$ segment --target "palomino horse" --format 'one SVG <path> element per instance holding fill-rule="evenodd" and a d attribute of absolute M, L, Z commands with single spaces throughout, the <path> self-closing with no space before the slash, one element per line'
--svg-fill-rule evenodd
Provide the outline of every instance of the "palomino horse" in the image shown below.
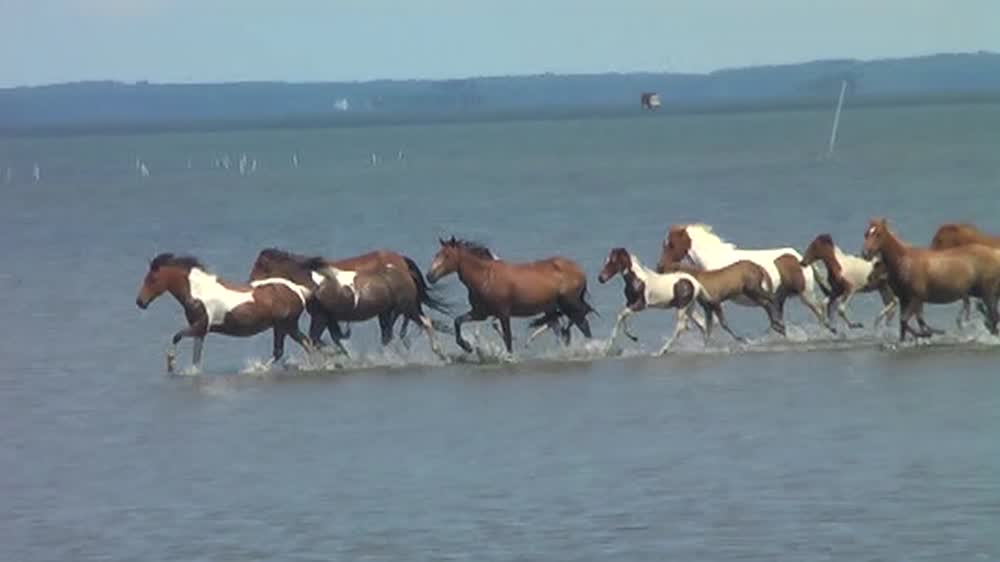
<path fill-rule="evenodd" d="M 651 307 L 662 309 L 677 308 L 677 313 L 674 333 L 659 350 L 658 355 L 666 353 L 678 337 L 688 329 L 688 320 L 693 321 L 708 341 L 708 332 L 694 315 L 696 304 L 700 304 L 706 311 L 713 310 L 719 315 L 720 325 L 738 341 L 744 341 L 729 329 L 718 302 L 714 302 L 696 277 L 686 272 L 660 274 L 645 267 L 623 247 L 611 249 L 598 278 L 602 284 L 620 274 L 625 282 L 626 305 L 616 319 L 608 344 L 609 348 L 616 339 L 620 326 L 630 339 L 637 341 L 636 337 L 629 332 L 627 324 L 628 316 Z"/>
<path fill-rule="evenodd" d="M 324 328 L 328 328 L 337 346 L 346 354 L 339 337 L 339 322 L 357 322 L 378 318 L 383 346 L 390 343 L 393 336 L 392 330 L 396 320 L 400 316 L 421 326 L 427 334 L 433 351 L 441 356 L 430 319 L 423 314 L 421 296 L 430 294 L 420 291 L 408 266 L 400 267 L 390 259 L 383 261 L 381 266 L 372 261 L 357 271 L 340 270 L 323 257 L 309 257 L 274 249 L 269 249 L 261 252 L 251 276 L 265 272 L 300 283 L 310 283 L 314 288 L 309 304 L 313 321 L 310 327 L 310 338 L 319 340 Z"/>
<path fill-rule="evenodd" d="M 748 260 L 741 260 L 720 269 L 706 270 L 684 264 L 673 256 L 669 248 L 663 244 L 660 260 L 657 265 L 656 272 L 661 274 L 666 273 L 684 272 L 692 275 L 700 282 L 717 305 L 741 296 L 764 309 L 768 317 L 770 327 L 781 335 L 785 335 L 785 327 L 780 319 L 772 296 L 773 289 L 769 275 L 762 267 Z M 706 340 L 710 338 L 713 322 L 713 314 L 717 314 L 725 329 L 721 306 L 716 308 L 706 308 Z"/>
<path fill-rule="evenodd" d="M 929 337 L 933 333 L 925 324 L 921 324 L 922 331 L 918 332 L 909 325 L 909 320 L 914 316 L 921 320 L 924 303 L 951 303 L 966 297 L 975 297 L 983 300 L 987 315 L 987 329 L 996 336 L 998 318 L 997 301 L 1000 290 L 1000 250 L 980 244 L 971 244 L 940 250 L 913 248 L 904 243 L 891 232 L 885 219 L 872 219 L 864 235 L 864 258 L 880 257 L 886 266 L 890 285 L 900 302 L 900 341 L 904 340 L 907 331 L 915 337 Z"/>
<path fill-rule="evenodd" d="M 586 301 L 587 285 L 585 274 L 578 264 L 561 256 L 527 263 L 511 263 L 498 259 L 488 248 L 473 242 L 457 239 L 453 236 L 450 240 L 439 240 L 440 248 L 433 258 L 427 277 L 430 284 L 455 272 L 467 289 L 471 310 L 455 318 L 454 325 L 456 342 L 467 354 L 474 349 L 461 335 L 461 325 L 468 321 L 481 321 L 493 316 L 499 320 L 506 350 L 512 354 L 511 317 L 525 317 L 543 314 L 543 320 L 536 321 L 535 326 L 565 316 L 588 338 L 592 337 L 587 315 L 594 310 Z M 564 337 L 569 340 L 569 326 L 564 330 Z"/>
<path fill-rule="evenodd" d="M 976 243 L 1000 249 L 1000 237 L 993 236 L 982 232 L 976 226 L 969 224 L 949 223 L 939 227 L 932 239 L 931 249 L 945 249 L 963 245 Z M 962 320 L 969 321 L 971 317 L 971 309 L 969 299 L 965 298 L 960 312 L 956 320 L 960 329 L 962 325 Z"/>
<path fill-rule="evenodd" d="M 308 352 L 311 348 L 310 341 L 299 330 L 298 321 L 310 293 L 308 289 L 284 278 L 272 278 L 255 281 L 249 285 L 236 285 L 223 282 L 207 272 L 198 260 L 192 257 L 181 257 L 164 252 L 152 260 L 136 299 L 137 307 L 144 309 L 163 292 L 169 292 L 182 305 L 189 325 L 175 334 L 167 354 L 167 372 L 175 372 L 176 346 L 185 337 L 195 338 L 192 363 L 196 368 L 200 367 L 204 337 L 210 332 L 240 337 L 251 336 L 273 328 L 273 354 L 271 362 L 280 360 L 284 352 L 284 340 L 286 335 L 291 337 Z"/>
<path fill-rule="evenodd" d="M 811 267 L 800 267 L 797 263 L 802 257 L 792 248 L 760 249 L 751 250 L 741 249 L 717 236 L 709 225 L 702 224 L 673 225 L 668 231 L 664 243 L 675 261 L 688 257 L 695 265 L 703 269 L 720 269 L 740 260 L 749 260 L 764 268 L 768 274 L 775 292 L 774 299 L 781 319 L 783 315 L 784 300 L 791 294 L 798 294 L 801 301 L 816 317 L 821 324 L 831 331 L 836 331 L 824 316 L 822 310 L 814 301 L 816 281 L 816 273 Z M 739 295 L 732 302 L 745 306 L 758 306 L 755 302 Z M 780 258 L 789 254 L 794 260 Z"/>
<path fill-rule="evenodd" d="M 338 260 L 326 260 L 326 264 L 344 272 L 364 273 L 381 271 L 390 266 L 409 273 L 413 288 L 417 293 L 421 304 L 446 315 L 449 310 L 447 303 L 437 297 L 427 284 L 419 267 L 411 258 L 392 251 L 377 250 L 359 256 Z M 323 280 L 318 273 L 310 270 L 302 265 L 309 257 L 291 253 L 273 248 L 266 248 L 259 253 L 250 272 L 250 281 L 273 277 L 282 277 L 315 290 Z M 328 315 L 315 299 L 310 299 L 306 306 L 311 318 L 309 334 L 317 345 L 322 343 L 320 338 L 324 329 L 328 330 L 335 344 L 344 352 L 341 340 L 349 337 L 349 331 L 341 330 L 339 324 Z M 405 338 L 409 317 L 404 315 L 403 324 L 400 331 L 400 337 Z"/>
<path fill-rule="evenodd" d="M 883 308 L 876 317 L 875 324 L 882 318 L 888 318 L 896 306 L 896 299 L 889 286 L 884 266 L 877 267 L 878 263 L 845 253 L 835 243 L 830 234 L 820 234 L 808 246 L 800 262 L 802 266 L 809 266 L 818 261 L 822 261 L 827 271 L 827 279 L 830 289 L 827 304 L 827 317 L 832 323 L 835 310 L 847 325 L 853 329 L 862 328 L 863 324 L 849 320 L 846 312 L 847 306 L 854 294 L 878 291 L 883 303 Z"/>

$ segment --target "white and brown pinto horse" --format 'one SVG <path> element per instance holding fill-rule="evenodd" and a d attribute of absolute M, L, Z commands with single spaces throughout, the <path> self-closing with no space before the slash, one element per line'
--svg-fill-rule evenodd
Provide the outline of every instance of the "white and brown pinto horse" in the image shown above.
<path fill-rule="evenodd" d="M 210 332 L 239 337 L 253 336 L 269 329 L 273 329 L 273 348 L 272 363 L 280 360 L 284 353 L 284 339 L 288 335 L 308 352 L 312 347 L 308 338 L 299 331 L 298 322 L 310 295 L 309 289 L 283 278 L 272 278 L 255 281 L 248 285 L 233 284 L 222 281 L 208 272 L 196 258 L 176 256 L 169 253 L 161 253 L 151 261 L 136 300 L 137 307 L 144 309 L 163 292 L 168 292 L 181 304 L 189 325 L 175 334 L 167 351 L 167 371 L 173 373 L 175 368 L 177 344 L 185 337 L 194 338 L 193 367 L 200 367 L 204 337 Z"/>
<path fill-rule="evenodd" d="M 755 249 L 740 249 L 715 234 L 711 226 L 703 224 L 688 224 L 670 226 L 664 241 L 665 248 L 677 259 L 688 258 L 698 267 L 708 270 L 720 269 L 742 260 L 748 260 L 762 267 L 768 274 L 775 292 L 774 298 L 779 314 L 779 320 L 782 320 L 785 298 L 796 293 L 802 302 L 816 317 L 819 323 L 831 331 L 836 331 L 815 301 L 816 274 L 813 268 L 799 265 L 802 256 L 793 248 Z M 731 301 L 744 306 L 760 306 L 755 302 L 740 295 Z"/>
<path fill-rule="evenodd" d="M 511 318 L 544 315 L 531 326 L 554 323 L 564 315 L 571 323 L 563 331 L 563 337 L 568 344 L 570 328 L 574 325 L 588 338 L 592 337 L 587 315 L 594 310 L 586 300 L 587 290 L 586 276 L 581 267 L 574 261 L 558 256 L 530 262 L 514 263 L 499 259 L 491 250 L 477 243 L 452 237 L 448 240 L 439 240 L 440 245 L 427 274 L 427 279 L 431 284 L 455 272 L 466 287 L 471 310 L 455 318 L 454 325 L 456 342 L 467 354 L 474 349 L 461 335 L 461 325 L 468 321 L 481 321 L 491 317 L 498 318 L 507 354 L 512 352 Z"/>
<path fill-rule="evenodd" d="M 923 303 L 941 304 L 954 302 L 968 297 L 980 298 L 986 310 L 987 328 L 996 336 L 998 319 L 997 302 L 1000 291 L 1000 250 L 981 244 L 968 244 L 940 250 L 911 247 L 903 242 L 890 231 L 886 219 L 872 219 L 864 235 L 864 254 L 865 258 L 880 257 L 886 266 L 890 285 L 900 302 L 900 341 L 904 340 L 908 332 L 915 337 L 929 337 L 933 333 L 922 321 Z M 908 321 L 915 316 L 921 323 L 921 331 L 914 330 Z"/>
<path fill-rule="evenodd" d="M 844 252 L 835 243 L 830 234 L 820 234 L 807 246 L 800 263 L 804 266 L 809 266 L 818 261 L 823 263 L 827 272 L 827 281 L 830 291 L 827 302 L 827 319 L 832 322 L 835 310 L 850 328 L 855 329 L 864 327 L 860 322 L 852 322 L 847 315 L 847 306 L 855 294 L 878 291 L 884 306 L 875 319 L 876 326 L 883 317 L 888 321 L 896 307 L 896 300 L 889 285 L 884 265 L 880 261 L 868 260 Z"/>
<path fill-rule="evenodd" d="M 679 336 L 689 329 L 689 319 L 707 337 L 706 329 L 695 315 L 696 304 L 721 313 L 721 308 L 715 303 L 697 278 L 687 272 L 676 272 L 660 274 L 643 266 L 639 260 L 624 248 L 619 247 L 611 249 L 598 278 L 602 284 L 620 274 L 625 282 L 626 303 L 616 320 L 607 346 L 613 346 L 620 328 L 634 342 L 638 338 L 629 332 L 627 324 L 628 317 L 647 308 L 677 309 L 675 328 L 673 333 L 658 352 L 659 356 L 666 353 Z M 738 341 L 744 341 L 730 330 L 721 315 L 719 324 Z"/>

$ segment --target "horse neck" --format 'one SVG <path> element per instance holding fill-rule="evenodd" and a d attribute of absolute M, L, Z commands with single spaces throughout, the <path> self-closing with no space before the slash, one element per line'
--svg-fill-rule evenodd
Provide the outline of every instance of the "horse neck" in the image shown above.
<path fill-rule="evenodd" d="M 695 264 L 704 269 L 716 269 L 732 263 L 736 259 L 733 255 L 735 248 L 728 244 L 712 244 L 712 243 L 696 246 L 693 242 L 688 251 L 688 255 Z"/>
<path fill-rule="evenodd" d="M 645 267 L 637 257 L 629 253 L 631 264 L 630 268 L 625 271 L 630 272 L 641 281 L 646 282 L 651 275 L 655 274 L 655 272 Z"/>
<path fill-rule="evenodd" d="M 835 244 L 830 252 L 822 254 L 821 258 L 831 277 L 837 277 L 842 276 L 843 270 L 843 265 L 846 255 Z"/>
<path fill-rule="evenodd" d="M 193 305 L 190 276 L 192 271 L 175 270 L 171 275 L 167 285 L 167 291 L 186 309 Z M 203 271 L 197 270 L 203 275 L 207 275 Z"/>
<path fill-rule="evenodd" d="M 908 246 L 903 242 L 894 234 L 886 228 L 881 251 L 880 253 L 884 262 L 889 265 L 895 266 L 907 251 Z"/>
<path fill-rule="evenodd" d="M 470 286 L 470 283 L 477 286 L 481 283 L 489 267 L 489 260 L 479 257 L 463 249 L 464 250 L 460 250 L 458 267 L 457 271 L 459 278 L 466 286 Z"/>

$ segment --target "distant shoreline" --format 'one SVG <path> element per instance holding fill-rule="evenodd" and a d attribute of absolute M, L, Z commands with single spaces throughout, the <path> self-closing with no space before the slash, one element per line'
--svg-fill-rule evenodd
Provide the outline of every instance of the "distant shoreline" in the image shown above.
<path fill-rule="evenodd" d="M 638 105 L 625 107 L 620 105 L 520 108 L 507 110 L 479 111 L 372 113 L 307 115 L 265 119 L 141 121 L 78 123 L 65 125 L 5 126 L 0 122 L 0 137 L 54 137 L 191 133 L 208 133 L 255 130 L 288 130 L 439 125 L 474 123 L 624 118 L 664 118 L 675 116 L 798 111 L 808 111 L 828 108 L 832 111 L 833 105 L 830 99 L 814 97 L 742 102 L 738 103 L 670 104 L 668 99 L 663 107 L 656 111 L 643 110 Z M 850 96 L 845 104 L 845 110 L 865 108 L 952 105 L 987 105 L 1000 104 L 1000 92 L 989 93 L 903 96 Z"/>

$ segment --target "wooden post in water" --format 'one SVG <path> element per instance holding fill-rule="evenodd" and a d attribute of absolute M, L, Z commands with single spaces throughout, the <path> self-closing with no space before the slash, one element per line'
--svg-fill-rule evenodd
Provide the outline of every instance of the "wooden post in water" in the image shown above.
<path fill-rule="evenodd" d="M 843 79 L 838 101 L 836 108 L 829 142 L 828 157 L 832 155 L 834 151 L 837 135 L 842 106 L 844 99 L 847 85 L 847 81 Z"/>

